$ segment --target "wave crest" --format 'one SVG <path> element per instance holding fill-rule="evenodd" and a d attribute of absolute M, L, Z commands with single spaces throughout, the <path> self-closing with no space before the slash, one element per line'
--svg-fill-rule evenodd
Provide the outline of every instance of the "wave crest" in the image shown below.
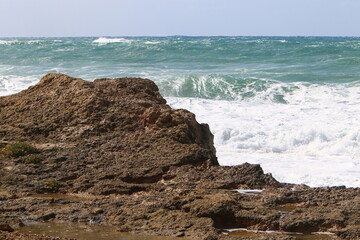
<path fill-rule="evenodd" d="M 133 41 L 128 39 L 122 38 L 109 38 L 101 37 L 93 41 L 93 43 L 105 44 L 112 43 L 129 43 Z"/>
<path fill-rule="evenodd" d="M 296 183 L 303 183 L 313 186 L 326 186 L 345 185 L 349 187 L 360 187 L 360 130 L 359 126 L 360 118 L 360 104 L 358 94 L 360 87 L 353 87 L 346 89 L 334 89 L 330 92 L 331 86 L 310 86 L 300 88 L 290 93 L 295 99 L 288 99 L 289 104 L 281 104 L 257 101 L 232 101 L 192 98 L 167 98 L 168 104 L 175 108 L 185 108 L 195 113 L 198 121 L 208 123 L 213 134 L 218 158 L 221 165 L 235 165 L 247 162 L 262 165 L 264 171 L 272 173 L 274 177 L 280 181 Z"/>
<path fill-rule="evenodd" d="M 299 88 L 294 84 L 285 84 L 275 81 L 267 79 L 249 78 L 242 79 L 229 75 L 204 75 L 200 76 L 190 75 L 175 78 L 173 77 L 164 77 L 157 82 L 158 83 L 166 96 L 189 97 L 209 99 L 245 101 L 261 101 L 281 103 L 287 103 L 285 96 Z"/>
<path fill-rule="evenodd" d="M 28 45 L 35 44 L 39 44 L 44 42 L 44 40 L 34 39 L 32 40 L 0 40 L 0 45 L 19 45 L 30 44 Z"/>
<path fill-rule="evenodd" d="M 3 96 L 13 94 L 27 88 L 28 87 L 32 84 L 35 84 L 38 80 L 39 79 L 33 76 L 28 77 L 12 75 L 8 75 L 4 76 L 5 75 L 0 75 L 0 96 Z"/>

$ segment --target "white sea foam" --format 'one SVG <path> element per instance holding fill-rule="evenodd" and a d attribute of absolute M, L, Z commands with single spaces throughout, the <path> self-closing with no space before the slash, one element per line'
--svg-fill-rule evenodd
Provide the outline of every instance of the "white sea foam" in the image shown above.
<path fill-rule="evenodd" d="M 155 45 L 161 43 L 160 41 L 145 41 L 144 44 L 153 45 Z"/>
<path fill-rule="evenodd" d="M 129 43 L 133 41 L 128 39 L 122 38 L 109 38 L 101 37 L 93 41 L 93 43 L 105 44 L 112 43 Z"/>
<path fill-rule="evenodd" d="M 29 40 L 25 42 L 28 44 L 33 44 L 45 42 L 42 40 Z"/>
<path fill-rule="evenodd" d="M 265 172 L 271 172 L 277 180 L 284 182 L 303 183 L 313 186 L 326 186 L 345 185 L 349 187 L 360 187 L 360 87 L 306 85 L 299 83 L 296 91 L 284 92 L 284 99 L 288 104 L 275 103 L 268 100 L 275 91 L 271 88 L 246 101 L 232 101 L 210 100 L 190 98 L 167 98 L 169 104 L 176 108 L 185 108 L 195 113 L 199 121 L 208 123 L 214 135 L 214 140 L 219 161 L 223 165 L 234 165 L 246 162 L 261 164 Z M 282 86 L 275 86 L 272 88 L 279 88 Z"/>
<path fill-rule="evenodd" d="M 19 42 L 18 40 L 0 40 L 0 45 L 9 45 Z"/>
<path fill-rule="evenodd" d="M 3 96 L 13 94 L 25 89 L 31 85 L 36 83 L 39 79 L 34 77 L 25 77 L 12 75 L 2 76 L 0 74 L 0 96 Z"/>
<path fill-rule="evenodd" d="M 34 40 L 0 40 L 0 45 L 6 45 L 23 44 L 35 44 L 40 43 L 45 41 L 36 39 Z"/>

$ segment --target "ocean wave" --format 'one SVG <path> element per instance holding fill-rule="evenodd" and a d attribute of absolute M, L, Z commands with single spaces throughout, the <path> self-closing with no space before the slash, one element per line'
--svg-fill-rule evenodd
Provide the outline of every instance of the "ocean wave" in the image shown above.
<path fill-rule="evenodd" d="M 160 41 L 145 41 L 144 44 L 153 45 L 159 44 L 162 42 Z"/>
<path fill-rule="evenodd" d="M 143 75 L 154 80 L 159 86 L 162 92 L 166 96 L 187 97 L 222 100 L 241 101 L 260 103 L 295 104 L 300 104 L 307 101 L 311 102 L 318 101 L 322 101 L 325 99 L 330 102 L 335 99 L 342 98 L 344 95 L 351 94 L 354 99 L 357 93 L 351 92 L 360 87 L 360 81 L 356 81 L 341 83 L 325 83 L 295 82 L 281 82 L 270 78 L 260 77 L 248 77 L 244 78 L 240 76 L 232 75 L 213 74 L 195 75 L 185 75 L 173 76 L 176 74 L 166 73 L 162 76 L 160 71 L 158 75 Z"/>
<path fill-rule="evenodd" d="M 31 85 L 37 82 L 39 79 L 33 76 L 34 77 L 28 77 L 12 75 L 0 75 L 0 96 L 3 96 L 13 94 L 25 89 Z"/>
<path fill-rule="evenodd" d="M 112 43 L 129 43 L 133 41 L 128 39 L 122 38 L 109 38 L 101 37 L 93 41 L 93 43 L 105 44 Z"/>
<path fill-rule="evenodd" d="M 28 43 L 26 44 L 35 44 L 44 42 L 44 40 L 29 40 L 24 42 Z"/>
<path fill-rule="evenodd" d="M 261 164 L 265 171 L 273 173 L 276 178 L 281 181 L 297 183 L 303 183 L 313 186 L 324 186 L 345 185 L 349 187 L 360 187 L 360 99 L 357 95 L 360 91 L 360 87 L 356 87 L 345 90 L 325 86 L 321 87 L 317 86 L 312 91 L 310 85 L 307 90 L 301 89 L 292 93 L 295 100 L 288 104 L 281 104 L 265 102 L 233 101 L 191 98 L 167 98 L 168 103 L 175 108 L 185 108 L 195 113 L 198 121 L 208 123 L 213 134 L 218 158 L 221 165 L 236 165 L 245 162 Z"/>
<path fill-rule="evenodd" d="M 285 97 L 291 92 L 298 88 L 297 84 L 286 84 L 266 78 L 259 78 L 253 77 L 245 78 L 235 77 L 231 75 L 225 75 L 212 74 L 208 75 L 198 75 L 179 76 L 175 77 L 173 76 L 155 77 L 163 93 L 167 96 L 192 97 L 208 99 L 228 100 L 272 102 L 281 103 L 287 103 Z"/>
<path fill-rule="evenodd" d="M 20 42 L 17 40 L 0 40 L 0 45 L 9 45 Z"/>
<path fill-rule="evenodd" d="M 148 78 L 155 81 L 161 92 L 172 106 L 185 108 L 195 112 L 199 121 L 209 123 L 211 129 L 215 135 L 214 139 L 220 163 L 224 165 L 238 164 L 246 161 L 261 164 L 265 171 L 270 172 L 280 181 L 303 183 L 315 186 L 343 184 L 350 186 L 360 186 L 360 123 L 360 71 L 357 66 L 359 62 L 359 38 L 326 38 L 252 37 L 216 38 L 169 37 L 165 38 L 146 37 L 132 38 L 100 37 L 102 38 L 81 38 L 15 39 L 5 38 L 0 40 L 0 95 L 8 95 L 19 91 L 35 83 L 47 72 L 61 72 L 91 81 L 96 78 L 129 76 Z M 98 47 L 106 44 L 110 47 Z"/>
<path fill-rule="evenodd" d="M 44 40 L 35 39 L 33 40 L 0 40 L 0 45 L 20 45 L 27 44 L 31 45 L 32 44 L 38 44 L 44 42 Z"/>

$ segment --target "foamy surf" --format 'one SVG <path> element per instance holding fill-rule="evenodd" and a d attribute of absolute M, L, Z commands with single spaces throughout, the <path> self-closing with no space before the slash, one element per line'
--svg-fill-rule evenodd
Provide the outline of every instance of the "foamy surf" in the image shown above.
<path fill-rule="evenodd" d="M 153 45 L 159 44 L 162 42 L 158 41 L 145 41 L 144 44 Z"/>
<path fill-rule="evenodd" d="M 358 95 L 360 87 L 344 88 L 340 87 L 318 86 L 299 87 L 299 89 L 284 96 L 289 104 L 271 103 L 260 97 L 247 101 L 236 101 L 210 100 L 191 98 L 167 98 L 169 104 L 175 108 L 185 108 L 195 113 L 198 121 L 208 123 L 213 133 L 218 158 L 221 165 L 236 165 L 246 162 L 260 164 L 266 172 L 271 173 L 281 182 L 304 183 L 314 187 L 319 186 L 328 186 L 345 185 L 349 187 L 360 187 L 360 99 Z"/>
<path fill-rule="evenodd" d="M 6 76 L 1 76 L 0 74 L 0 96 L 3 96 L 13 94 L 25 89 L 31 85 L 36 83 L 40 80 L 34 77 L 26 77 L 10 75 Z"/>
<path fill-rule="evenodd" d="M 0 45 L 9 45 L 20 42 L 17 40 L 0 40 Z"/>
<path fill-rule="evenodd" d="M 8 95 L 22 90 L 35 83 L 48 72 L 60 72 L 87 80 L 106 77 L 110 78 L 123 77 L 140 77 L 152 79 L 159 87 L 161 94 L 166 97 L 171 105 L 176 108 L 185 108 L 195 113 L 200 122 L 209 123 L 215 138 L 217 154 L 222 165 L 233 165 L 248 162 L 261 164 L 264 170 L 271 173 L 281 182 L 303 183 L 313 186 L 328 186 L 345 185 L 349 187 L 359 186 L 360 152 L 360 67 L 360 38 L 252 37 L 175 37 L 107 37 L 65 38 L 4 38 L 0 40 L 0 95 Z"/>
<path fill-rule="evenodd" d="M 132 40 L 127 39 L 123 38 L 109 38 L 101 37 L 93 41 L 93 43 L 105 44 L 112 43 L 130 43 Z"/>
<path fill-rule="evenodd" d="M 36 39 L 34 40 L 0 40 L 0 45 L 14 45 L 19 44 L 17 45 L 28 44 L 38 44 L 44 42 L 43 40 Z"/>

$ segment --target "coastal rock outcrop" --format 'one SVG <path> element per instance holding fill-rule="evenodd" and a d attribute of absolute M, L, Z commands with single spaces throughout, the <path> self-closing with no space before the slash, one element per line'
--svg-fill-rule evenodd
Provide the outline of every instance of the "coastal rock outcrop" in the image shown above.
<path fill-rule="evenodd" d="M 41 150 L 42 166 L 24 166 L 34 173 L 23 191 L 38 192 L 44 191 L 39 186 L 39 181 L 49 178 L 56 179 L 62 184 L 61 192 L 87 192 L 96 194 L 129 193 L 145 190 L 150 183 L 158 182 L 170 167 L 188 164 L 199 164 L 218 165 L 213 144 L 213 137 L 207 125 L 197 123 L 193 114 L 185 110 L 174 110 L 169 107 L 159 93 L 157 86 L 151 80 L 130 78 L 116 79 L 100 79 L 90 82 L 60 74 L 48 74 L 36 85 L 15 95 L 0 98 L 0 138 L 5 142 L 24 141 L 32 144 Z M 2 180 L 2 189 L 14 184 L 10 169 Z M 18 189 L 23 186 L 18 183 Z M 65 184 L 68 180 L 72 184 Z"/>
<path fill-rule="evenodd" d="M 341 187 L 325 188 L 311 188 L 301 185 L 279 183 L 269 174 L 265 174 L 259 165 L 245 164 L 229 167 L 219 166 L 213 142 L 213 136 L 207 124 L 199 124 L 193 113 L 183 109 L 176 110 L 169 107 L 156 86 L 151 80 L 136 78 L 100 79 L 90 82 L 60 74 L 46 74 L 39 83 L 17 94 L 0 98 L 0 224 L 16 229 L 28 222 L 76 222 L 96 224 L 113 225 L 120 231 L 151 235 L 186 237 L 197 239 L 294 239 L 294 235 L 285 235 L 286 232 L 309 234 L 316 232 L 332 232 L 328 239 L 350 239 L 354 236 L 359 236 L 360 190 Z M 6 239 L 35 239 L 28 235 L 4 232 L 0 230 L 0 236 Z M 268 230 L 277 231 L 282 234 L 268 235 Z M 240 231 L 230 233 L 229 229 L 240 229 Z"/>

